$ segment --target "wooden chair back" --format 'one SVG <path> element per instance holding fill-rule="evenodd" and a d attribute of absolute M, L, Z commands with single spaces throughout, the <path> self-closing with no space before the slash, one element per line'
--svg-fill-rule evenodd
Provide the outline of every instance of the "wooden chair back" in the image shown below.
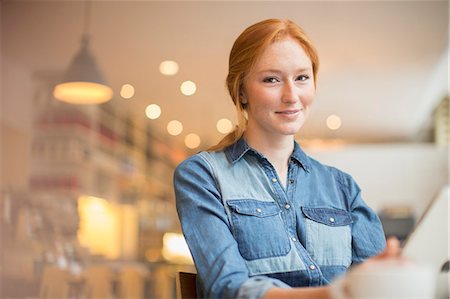
<path fill-rule="evenodd" d="M 196 278 L 197 274 L 193 273 L 183 272 L 178 272 L 176 278 L 176 283 L 177 299 L 197 299 Z"/>

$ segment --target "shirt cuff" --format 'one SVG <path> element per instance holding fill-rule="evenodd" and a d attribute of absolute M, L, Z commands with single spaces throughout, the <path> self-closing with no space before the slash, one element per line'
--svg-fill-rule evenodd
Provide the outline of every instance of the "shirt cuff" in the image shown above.
<path fill-rule="evenodd" d="M 283 288 L 292 288 L 282 281 L 264 276 L 254 276 L 245 281 L 241 286 L 238 291 L 237 298 L 240 299 L 258 299 L 262 298 L 269 289 L 274 287 Z"/>

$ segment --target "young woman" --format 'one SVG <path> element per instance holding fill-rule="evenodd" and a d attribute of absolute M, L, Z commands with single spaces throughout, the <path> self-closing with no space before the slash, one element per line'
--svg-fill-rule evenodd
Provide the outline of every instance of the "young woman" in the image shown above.
<path fill-rule="evenodd" d="M 198 273 L 198 292 L 202 298 L 335 298 L 329 284 L 337 276 L 346 272 L 350 265 L 360 263 L 384 250 L 386 242 L 379 219 L 361 198 L 360 190 L 351 176 L 335 168 L 324 165 L 305 154 L 293 138 L 304 123 L 314 100 L 319 62 L 316 50 L 301 28 L 290 20 L 269 19 L 250 26 L 237 38 L 230 53 L 227 85 L 238 114 L 238 124 L 235 130 L 209 150 L 190 157 L 176 168 L 174 180 L 178 212 L 184 234 L 192 254 Z"/>

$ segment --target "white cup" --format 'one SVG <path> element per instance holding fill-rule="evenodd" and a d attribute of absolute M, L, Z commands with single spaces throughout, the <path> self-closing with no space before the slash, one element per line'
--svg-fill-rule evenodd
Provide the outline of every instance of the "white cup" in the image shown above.
<path fill-rule="evenodd" d="M 436 278 L 436 274 L 431 267 L 409 263 L 402 261 L 373 261 L 356 267 L 347 274 L 347 289 L 351 299 L 434 299 Z"/>
<path fill-rule="evenodd" d="M 436 283 L 437 285 L 436 290 L 436 294 L 435 298 L 438 299 L 449 299 L 450 297 L 450 287 L 449 289 L 450 281 L 450 273 L 446 272 L 447 273 L 442 272 L 437 275 Z"/>

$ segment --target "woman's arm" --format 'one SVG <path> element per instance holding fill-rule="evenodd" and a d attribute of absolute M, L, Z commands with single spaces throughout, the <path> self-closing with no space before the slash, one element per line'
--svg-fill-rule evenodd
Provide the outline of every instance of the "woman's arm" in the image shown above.
<path fill-rule="evenodd" d="M 265 294 L 264 299 L 315 299 L 350 299 L 350 297 L 347 293 L 346 286 L 347 282 L 344 276 L 329 286 L 323 287 L 297 288 L 288 289 L 276 288 L 272 288 Z M 390 259 L 398 259 L 401 251 L 399 241 L 395 238 L 389 238 L 387 241 L 385 250 L 378 255 L 368 260 L 359 266 L 362 266 L 366 263 L 373 263 Z"/>
<path fill-rule="evenodd" d="M 330 287 L 306 287 L 304 288 L 295 288 L 291 289 L 273 288 L 271 289 L 265 294 L 264 299 L 323 299 L 333 299 L 330 289 Z"/>
<path fill-rule="evenodd" d="M 206 298 L 261 298 L 268 289 L 275 287 L 290 287 L 278 280 L 263 276 L 249 277 L 246 262 L 239 252 L 238 245 L 232 234 L 230 225 L 211 166 L 201 157 L 197 155 L 190 158 L 178 166 L 174 175 L 174 183 L 177 209 L 184 234 L 194 260 L 198 273 L 198 277 L 205 293 L 199 295 Z"/>
<path fill-rule="evenodd" d="M 348 210 L 351 212 L 353 221 L 352 226 L 352 263 L 355 265 L 365 261 L 379 254 L 385 250 L 386 242 L 384 233 L 380 219 L 373 209 L 372 210 L 362 198 L 361 189 L 350 175 L 338 170 L 337 177 L 343 188 L 348 206 Z"/>

